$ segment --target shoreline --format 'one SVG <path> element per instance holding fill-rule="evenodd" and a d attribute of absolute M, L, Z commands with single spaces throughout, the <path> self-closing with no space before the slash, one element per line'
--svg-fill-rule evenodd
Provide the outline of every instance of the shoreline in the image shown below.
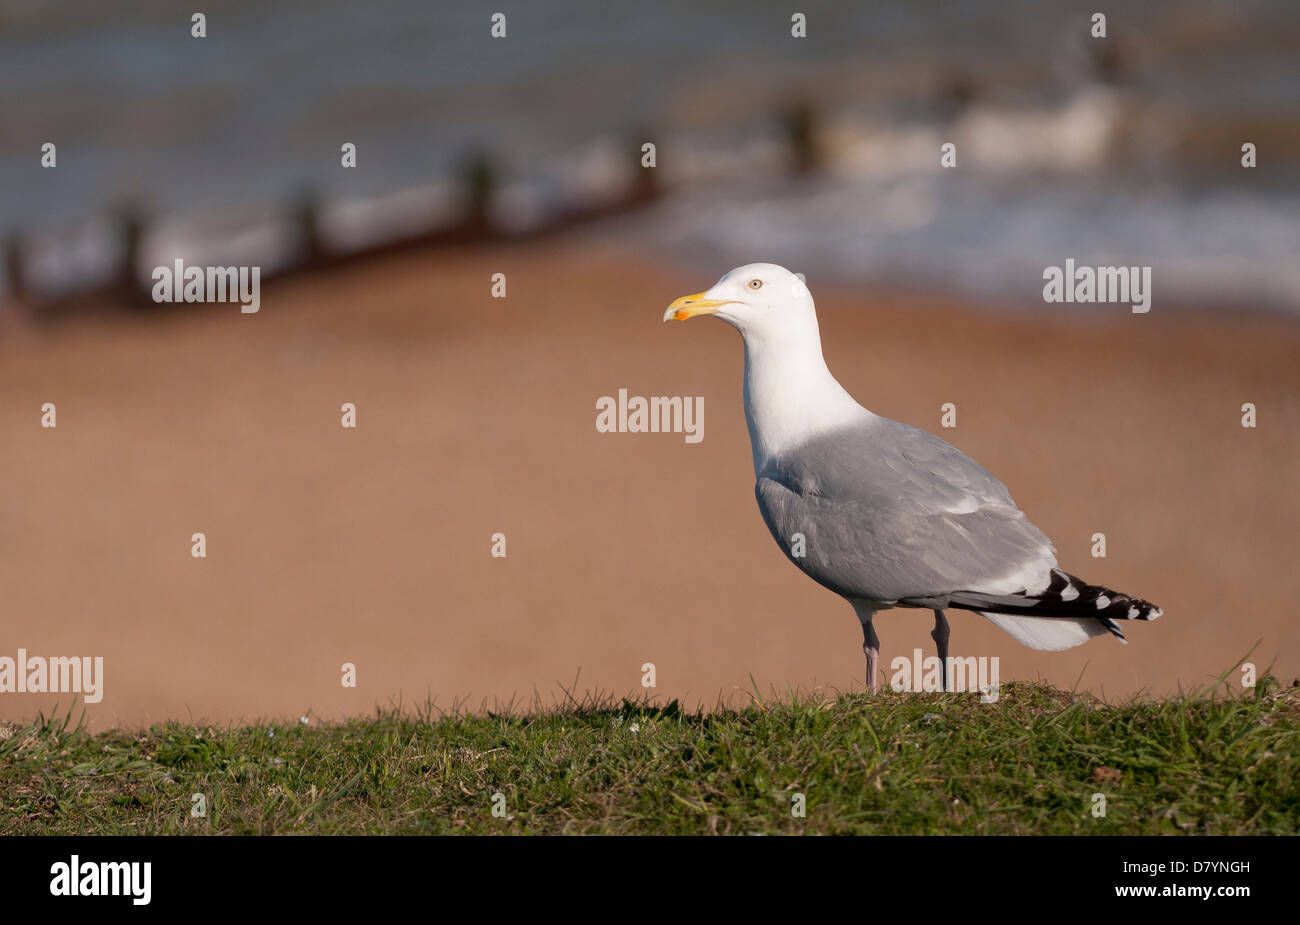
<path fill-rule="evenodd" d="M 92 728 L 181 717 L 359 716 L 401 697 L 501 701 L 578 675 L 591 690 L 640 690 L 640 666 L 655 662 L 660 700 L 708 701 L 692 691 L 803 688 L 862 689 L 861 634 L 847 606 L 785 563 L 756 512 L 740 392 L 741 349 L 733 331 L 707 320 L 663 326 L 663 305 L 714 280 L 662 260 L 636 260 L 622 247 L 554 241 L 400 254 L 264 286 L 260 314 L 241 316 L 237 306 L 198 306 L 167 322 L 152 314 L 6 326 L 0 345 L 1 433 L 6 434 L 0 579 L 8 590 L 10 649 L 104 657 L 103 701 L 86 709 Z M 988 467 L 1056 546 L 1063 569 L 1159 603 L 1167 616 L 1132 628 L 1129 647 L 1096 642 L 1060 654 L 1029 651 L 974 615 L 953 615 L 952 655 L 1000 657 L 1003 681 L 1041 679 L 1116 699 L 1143 690 L 1162 696 L 1219 674 L 1262 639 L 1252 658 L 1286 683 L 1300 671 L 1300 629 L 1285 615 L 1300 586 L 1289 560 L 1300 512 L 1300 487 L 1284 476 L 1300 453 L 1299 325 L 1274 316 L 1165 312 L 1104 318 L 973 310 L 956 300 L 820 285 L 813 278 L 828 363 L 845 387 L 872 410 L 937 433 Z M 598 397 L 628 393 L 707 397 L 702 443 L 687 444 L 680 434 L 601 434 L 595 426 Z M 895 609 L 881 614 L 882 664 L 917 648 L 932 656 L 927 621 Z M 0 720 L 27 719 L 66 696 L 0 697 Z M 338 426 L 343 401 L 357 404 L 358 428 Z M 208 558 L 190 558 L 190 535 L 207 533 Z M 489 297 L 492 273 L 508 274 L 507 299 Z M 1258 427 L 1240 427 L 1242 401 L 1258 405 Z M 939 408 L 955 402 L 958 427 L 941 430 Z M 52 400 L 59 426 L 43 431 L 38 410 Z M 357 666 L 358 688 L 340 687 L 342 663 Z M 1090 556 L 1093 533 L 1107 534 L 1108 558 Z M 504 560 L 489 555 L 495 532 L 509 538 Z"/>

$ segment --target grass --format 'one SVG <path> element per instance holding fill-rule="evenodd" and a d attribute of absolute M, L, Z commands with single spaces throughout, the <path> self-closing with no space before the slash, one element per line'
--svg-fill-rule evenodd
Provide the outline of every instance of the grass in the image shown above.
<path fill-rule="evenodd" d="M 1039 684 L 1007 684 L 997 704 L 982 704 L 974 695 L 795 695 L 738 709 L 689 714 L 676 707 L 596 698 L 526 714 L 392 711 L 335 724 L 270 724 L 216 728 L 168 722 L 143 730 L 88 734 L 68 715 L 0 729 L 0 834 L 66 834 L 387 834 L 443 833 L 786 834 L 1298 834 L 1300 826 L 1300 691 L 1267 678 L 1243 697 L 1196 695 L 1161 701 L 1138 699 L 1115 706 Z M 192 816 L 193 794 L 203 794 L 206 816 Z M 794 816 L 795 794 L 805 795 L 806 817 Z M 492 814 L 495 793 L 504 794 L 504 816 Z M 1105 795 L 1105 816 L 1094 816 L 1095 794 Z"/>

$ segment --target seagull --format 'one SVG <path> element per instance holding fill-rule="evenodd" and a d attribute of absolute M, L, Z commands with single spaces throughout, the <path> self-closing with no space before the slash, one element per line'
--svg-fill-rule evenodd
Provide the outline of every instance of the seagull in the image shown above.
<path fill-rule="evenodd" d="M 876 694 L 879 641 L 873 623 L 876 613 L 896 606 L 932 610 L 942 687 L 947 692 L 949 626 L 943 610 L 955 608 L 978 612 L 1021 643 L 1038 650 L 1063 651 L 1107 632 L 1126 643 L 1116 620 L 1154 620 L 1163 613 L 1151 603 L 1081 580 L 1059 568 L 1051 542 L 1016 506 L 1005 486 L 980 465 L 948 443 L 923 430 L 875 414 L 858 403 L 833 376 L 825 363 L 813 298 L 802 278 L 778 265 L 757 262 L 729 271 L 709 290 L 679 298 L 666 309 L 664 322 L 711 315 L 737 328 L 744 342 L 744 404 L 756 479 L 755 496 L 766 526 L 787 557 L 809 577 L 848 600 L 861 623 L 869 689 Z"/>

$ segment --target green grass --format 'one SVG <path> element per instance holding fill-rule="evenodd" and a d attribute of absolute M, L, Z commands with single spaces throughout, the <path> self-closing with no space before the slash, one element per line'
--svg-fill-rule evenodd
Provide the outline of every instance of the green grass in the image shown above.
<path fill-rule="evenodd" d="M 1298 833 L 1300 820 L 1300 692 L 1267 678 L 1243 697 L 1200 695 L 1162 701 L 1138 700 L 1114 706 L 1038 684 L 1007 684 L 997 704 L 981 704 L 975 695 L 794 696 L 701 715 L 647 704 L 589 701 L 525 714 L 410 715 L 392 711 L 336 724 L 282 724 L 214 728 L 167 722 L 144 730 L 87 734 L 66 717 L 0 729 L 0 834 L 241 833 L 596 833 L 743 834 L 756 833 L 1023 834 Z M 205 794 L 206 818 L 190 816 L 194 793 Z M 806 818 L 792 815 L 792 794 L 806 798 Z M 505 818 L 492 815 L 493 793 L 505 796 Z M 1107 798 L 1104 818 L 1091 813 L 1097 792 Z"/>

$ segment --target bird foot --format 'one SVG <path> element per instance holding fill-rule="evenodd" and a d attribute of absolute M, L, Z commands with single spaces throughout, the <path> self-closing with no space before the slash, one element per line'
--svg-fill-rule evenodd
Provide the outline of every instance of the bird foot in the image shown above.
<path fill-rule="evenodd" d="M 867 660 L 866 675 L 866 679 L 867 685 L 873 695 L 878 693 L 878 679 L 877 666 L 880 649 L 864 645 L 863 650 Z"/>

